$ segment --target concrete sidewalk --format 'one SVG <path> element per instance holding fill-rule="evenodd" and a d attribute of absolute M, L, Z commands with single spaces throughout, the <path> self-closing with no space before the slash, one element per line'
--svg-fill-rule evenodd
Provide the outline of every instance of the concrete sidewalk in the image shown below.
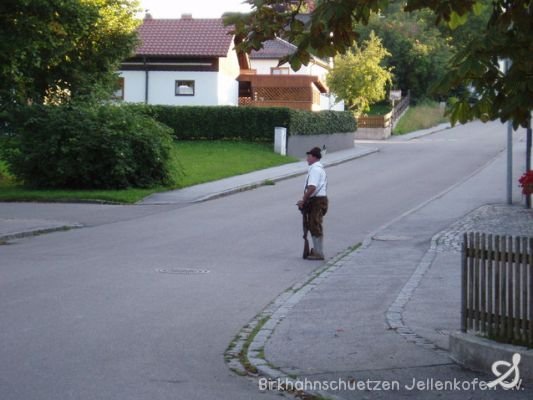
<path fill-rule="evenodd" d="M 119 205 L 80 203 L 73 204 L 29 203 L 0 203 L 0 241 L 4 241 L 62 230 L 87 226 L 93 226 L 105 223 L 143 216 L 197 202 L 204 201 L 252 189 L 265 184 L 265 181 L 278 181 L 307 173 L 307 165 L 305 161 L 300 161 L 203 184 L 197 185 L 183 189 L 154 194 L 135 205 Z M 333 166 L 377 152 L 377 148 L 370 146 L 358 146 L 354 148 L 324 155 L 323 161 L 326 166 Z"/>
<path fill-rule="evenodd" d="M 278 379 L 290 379 L 301 388 L 308 383 L 309 392 L 330 398 L 353 399 L 385 399 L 406 397 L 424 399 L 496 399 L 502 398 L 502 390 L 483 391 L 475 388 L 472 382 L 482 380 L 489 382 L 495 379 L 490 370 L 483 373 L 468 371 L 453 363 L 447 350 L 449 333 L 460 329 L 460 254 L 456 251 L 463 231 L 478 230 L 491 233 L 533 235 L 533 211 L 524 209 L 522 205 L 508 206 L 501 205 L 505 195 L 505 158 L 503 152 L 499 157 L 450 189 L 398 218 L 372 234 L 359 249 L 333 258 L 316 278 L 282 295 L 260 318 L 271 317 L 250 345 L 248 356 L 264 377 L 270 378 L 271 390 L 275 390 Z M 505 391 L 505 397 L 512 399 L 533 399 L 532 383 L 515 391 Z M 360 383 L 359 387 L 346 390 L 323 390 L 324 384 L 338 381 Z M 523 140 L 515 146 L 515 175 L 523 170 Z M 468 382 L 458 390 L 437 390 L 432 384 L 436 382 Z M 515 203 L 520 204 L 521 196 L 516 188 Z M 413 382 L 421 386 L 412 388 Z"/>
<path fill-rule="evenodd" d="M 155 204 L 170 204 L 191 203 L 205 201 L 219 197 L 251 189 L 264 185 L 266 181 L 276 182 L 282 180 L 305 174 L 307 173 L 308 167 L 306 161 L 300 161 L 236 176 L 216 181 L 176 190 L 154 194 L 137 203 L 142 205 Z M 362 146 L 358 145 L 352 149 L 343 150 L 326 154 L 322 160 L 323 164 L 327 167 L 337 165 L 349 161 L 374 153 L 378 151 L 376 147 Z"/>

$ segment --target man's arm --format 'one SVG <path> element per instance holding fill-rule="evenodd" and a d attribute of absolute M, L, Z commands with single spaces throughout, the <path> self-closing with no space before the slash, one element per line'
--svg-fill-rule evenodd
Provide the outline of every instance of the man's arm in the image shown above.
<path fill-rule="evenodd" d="M 316 186 L 312 185 L 308 185 L 304 193 L 302 200 L 298 201 L 297 205 L 298 205 L 299 208 L 302 208 L 303 206 L 309 199 L 314 193 L 316 190 Z"/>

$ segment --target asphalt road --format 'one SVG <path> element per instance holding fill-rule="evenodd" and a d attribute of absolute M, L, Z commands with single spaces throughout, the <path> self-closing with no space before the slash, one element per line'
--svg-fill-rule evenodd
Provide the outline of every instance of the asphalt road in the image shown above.
<path fill-rule="evenodd" d="M 237 376 L 228 370 L 223 359 L 223 353 L 237 332 L 257 313 L 281 292 L 310 273 L 319 264 L 301 259 L 300 216 L 294 204 L 301 194 L 304 178 L 299 177 L 244 193 L 185 207 L 138 208 L 118 208 L 115 216 L 112 207 L 76 206 L 84 219 L 95 221 L 86 228 L 25 239 L 0 248 L 0 400 L 129 399 L 189 399 L 274 399 L 280 396 L 259 393 L 253 381 Z M 362 240 L 369 232 L 459 181 L 491 160 L 505 145 L 505 128 L 497 123 L 486 125 L 474 123 L 408 142 L 389 142 L 379 145 L 379 153 L 328 169 L 330 210 L 326 218 L 325 252 L 332 255 Z M 21 205 L 18 212 L 55 214 L 54 219 L 73 220 L 77 215 L 70 206 Z M 173 274 L 159 270 L 190 269 L 209 273 Z M 2 206 L 0 213 L 16 213 L 18 205 Z"/>

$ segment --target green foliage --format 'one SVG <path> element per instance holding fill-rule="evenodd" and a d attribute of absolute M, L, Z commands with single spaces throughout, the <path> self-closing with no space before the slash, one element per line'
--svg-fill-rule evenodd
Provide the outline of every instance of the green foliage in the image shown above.
<path fill-rule="evenodd" d="M 181 164 L 183 174 L 179 182 L 179 187 L 185 187 L 201 183 L 213 181 L 253 171 L 276 166 L 297 160 L 291 157 L 282 156 L 273 152 L 272 144 L 262 142 L 224 141 L 217 140 L 209 141 L 180 141 L 176 141 L 176 150 Z"/>
<path fill-rule="evenodd" d="M 385 100 L 377 103 L 372 104 L 369 111 L 365 114 L 371 116 L 384 115 L 390 113 L 392 110 L 392 105 L 390 101 L 389 100 Z"/>
<path fill-rule="evenodd" d="M 354 132 L 357 127 L 353 113 L 349 112 L 325 111 L 314 112 L 291 110 L 290 115 L 291 117 L 288 132 L 291 135 L 312 135 L 337 133 Z"/>
<path fill-rule="evenodd" d="M 415 106 L 411 106 L 398 122 L 393 132 L 395 134 L 403 134 L 419 130 L 433 127 L 441 123 L 447 122 L 448 120 L 444 115 L 444 108 L 439 105 L 441 104 L 434 102 L 424 102 Z"/>
<path fill-rule="evenodd" d="M 136 109 L 143 110 L 158 121 L 172 128 L 176 139 L 185 140 L 197 140 L 232 139 L 271 141 L 275 126 L 287 126 L 290 119 L 290 113 L 288 109 L 282 108 L 264 108 L 219 106 L 183 106 L 143 105 L 125 105 L 121 107 L 132 107 Z"/>
<path fill-rule="evenodd" d="M 131 104 L 125 104 L 120 106 L 143 113 L 172 128 L 175 138 L 181 140 L 232 140 L 236 139 L 252 141 L 273 141 L 275 127 L 279 126 L 288 128 L 288 134 L 323 134 L 355 131 L 355 125 L 354 118 L 349 113 L 330 111 L 313 112 L 292 110 L 285 108 L 236 107 L 226 106 L 174 106 Z"/>
<path fill-rule="evenodd" d="M 452 121 L 464 122 L 476 118 L 487 120 L 512 120 L 515 127 L 528 125 L 533 104 L 533 74 L 531 74 L 533 33 L 531 22 L 533 18 L 533 0 L 494 0 L 490 3 L 490 18 L 483 28 L 453 59 L 437 89 L 444 95 L 461 88 L 470 87 L 474 89 L 475 97 L 466 92 L 461 93 L 459 100 L 451 108 Z M 298 11 L 288 6 L 292 1 L 268 0 L 247 0 L 252 6 L 252 12 L 244 15 L 227 15 L 226 23 L 233 24 L 238 42 L 238 49 L 248 52 L 254 49 L 259 49 L 264 41 L 280 37 L 296 45 L 298 50 L 287 58 L 293 67 L 298 68 L 309 61 L 311 51 L 322 57 L 347 52 L 354 44 L 358 36 L 356 26 L 368 24 L 372 13 L 378 14 L 393 2 L 389 0 L 353 0 L 319 1 L 311 15 L 310 22 L 293 30 L 290 23 L 296 19 Z M 451 27 L 460 27 L 465 21 L 482 13 L 482 7 L 488 0 L 407 0 L 402 4 L 404 11 L 431 10 L 434 24 L 446 23 Z M 498 60 L 507 59 L 511 61 L 511 68 L 506 75 L 499 70 Z"/>
<path fill-rule="evenodd" d="M 0 106 L 5 107 L 14 103 L 25 104 L 29 102 L 42 104 L 43 102 L 54 103 L 73 97 L 92 95 L 101 91 L 109 91 L 116 78 L 115 72 L 122 60 L 130 55 L 137 41 L 135 30 L 138 22 L 134 18 L 138 2 L 127 0 L 3 0 L 0 4 Z"/>
<path fill-rule="evenodd" d="M 394 75 L 393 81 L 394 87 L 400 89 L 405 93 L 410 92 L 411 98 L 415 103 L 421 99 L 434 97 L 431 91 L 432 86 L 444 76 L 447 63 L 451 57 L 453 49 L 450 43 L 450 38 L 439 30 L 433 23 L 431 13 L 427 10 L 405 13 L 396 5 L 390 6 L 379 15 L 371 16 L 368 26 L 358 26 L 357 31 L 360 35 L 360 39 L 368 38 L 371 32 L 375 31 L 382 41 L 383 45 L 391 54 L 384 59 L 384 65 L 391 68 Z"/>
<path fill-rule="evenodd" d="M 9 171 L 27 186 L 40 188 L 113 189 L 132 187 L 146 187 L 171 184 L 173 164 L 171 157 L 172 139 L 170 129 L 143 115 L 138 115 L 127 109 L 113 106 L 71 103 L 63 106 L 45 106 L 39 105 L 20 107 L 14 111 L 6 122 L 6 131 L 3 136 L 2 157 L 7 162 Z"/>
<path fill-rule="evenodd" d="M 334 66 L 327 77 L 327 83 L 330 88 L 339 98 L 343 99 L 354 112 L 358 115 L 368 111 L 371 104 L 384 99 L 386 95 L 386 87 L 392 83 L 392 74 L 390 68 L 385 68 L 381 66 L 383 59 L 391 54 L 382 46 L 380 39 L 372 32 L 371 32 L 368 40 L 364 41 L 362 47 L 356 46 L 345 54 L 335 58 Z"/>

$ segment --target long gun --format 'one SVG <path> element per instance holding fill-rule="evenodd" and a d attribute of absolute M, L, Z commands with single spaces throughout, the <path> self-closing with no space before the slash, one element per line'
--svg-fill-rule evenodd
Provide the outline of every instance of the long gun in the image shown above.
<path fill-rule="evenodd" d="M 308 237 L 308 233 L 309 229 L 308 224 L 308 218 L 309 216 L 308 211 L 305 206 L 303 208 L 299 210 L 302 212 L 303 222 L 303 234 L 304 244 L 303 255 L 303 259 L 307 259 L 310 253 Z"/>

